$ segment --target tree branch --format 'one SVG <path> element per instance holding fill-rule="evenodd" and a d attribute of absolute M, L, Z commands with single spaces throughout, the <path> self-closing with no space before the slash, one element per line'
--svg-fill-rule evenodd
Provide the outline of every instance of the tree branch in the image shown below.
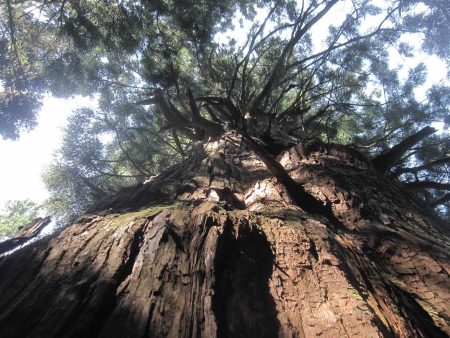
<path fill-rule="evenodd" d="M 196 104 L 194 96 L 190 88 L 187 88 L 187 92 L 189 101 L 189 113 L 191 114 L 192 122 L 195 126 L 206 131 L 206 132 L 212 136 L 220 135 L 224 131 L 222 126 L 217 123 L 208 120 L 202 117 L 200 113 Z"/>
<path fill-rule="evenodd" d="M 384 172 L 388 170 L 394 166 L 397 162 L 401 160 L 402 156 L 410 149 L 414 146 L 424 138 L 436 132 L 436 129 L 428 126 L 408 137 L 390 149 L 382 153 L 373 159 L 372 163 L 379 171 Z"/>
<path fill-rule="evenodd" d="M 15 33 L 15 29 L 14 16 L 12 5 L 10 0 L 6 0 L 7 9 L 8 13 L 8 26 L 12 44 L 13 46 L 14 53 L 16 57 L 20 71 L 23 73 L 23 67 L 22 63 L 20 59 Z M 13 67 L 14 73 L 17 76 L 15 67 Z"/>
<path fill-rule="evenodd" d="M 127 129 L 138 131 L 143 131 L 148 133 L 154 136 L 160 140 L 162 142 L 173 149 L 178 152 L 178 149 L 175 147 L 169 142 L 159 135 L 159 133 L 149 128 L 143 127 L 130 127 Z"/>
<path fill-rule="evenodd" d="M 237 126 L 243 117 L 240 111 L 236 107 L 230 97 L 212 96 L 199 96 L 195 98 L 195 101 L 201 101 L 212 104 L 215 107 L 224 106 L 227 108 L 228 112 L 223 111 L 222 109 L 221 113 L 225 113 L 228 117 L 228 122 L 229 122 Z"/>
<path fill-rule="evenodd" d="M 178 151 L 183 158 L 187 157 L 186 156 L 186 154 L 183 149 L 180 141 L 176 132 L 176 130 L 172 130 L 172 136 L 174 140 Z"/>
<path fill-rule="evenodd" d="M 441 205 L 442 205 L 450 201 L 450 193 L 447 193 L 442 197 L 435 200 L 429 203 L 431 207 L 435 207 Z"/>
<path fill-rule="evenodd" d="M 277 86 L 277 80 L 286 68 L 284 64 L 287 60 L 288 56 L 291 52 L 293 48 L 312 26 L 320 20 L 339 0 L 330 0 L 325 6 L 322 10 L 301 28 L 296 31 L 292 36 L 283 49 L 280 56 L 277 61 L 270 74 L 266 83 L 263 88 L 260 92 L 256 97 L 254 101 L 250 110 L 252 114 L 255 114 L 255 111 L 258 110 L 260 105 L 271 92 L 273 87 Z M 303 22 L 305 16 L 301 15 L 297 20 L 298 23 Z"/>
<path fill-rule="evenodd" d="M 95 199 L 99 199 L 106 196 L 107 194 L 107 192 L 93 184 L 89 179 L 81 175 L 79 175 L 80 178 L 83 182 L 91 191 L 94 198 Z"/>
<path fill-rule="evenodd" d="M 416 173 L 422 170 L 426 170 L 431 168 L 437 165 L 445 164 L 449 164 L 450 162 L 450 157 L 446 157 L 446 158 L 439 159 L 431 162 L 426 163 L 420 166 L 407 168 L 398 168 L 400 169 L 393 171 L 395 172 L 391 175 L 395 177 L 405 173 Z"/>
<path fill-rule="evenodd" d="M 337 38 L 332 42 L 328 48 L 320 52 L 302 59 L 289 65 L 287 69 L 301 65 L 310 60 L 326 55 L 332 51 L 336 49 L 341 48 L 356 42 L 370 38 L 381 32 L 386 31 L 392 31 L 392 29 L 386 28 L 382 28 L 383 25 L 387 20 L 398 8 L 398 6 L 390 10 L 374 31 L 365 35 L 358 36 L 337 45 Z M 314 63 L 318 60 L 315 61 Z"/>
<path fill-rule="evenodd" d="M 124 149 L 119 131 L 117 127 L 107 119 L 104 119 L 105 123 L 115 132 L 117 140 L 119 147 L 124 155 L 133 166 L 136 170 L 144 176 L 150 176 L 153 175 L 149 173 L 144 170 L 141 169 L 131 157 L 128 152 Z"/>
<path fill-rule="evenodd" d="M 431 189 L 442 190 L 450 190 L 450 183 L 443 183 L 431 181 L 417 181 L 415 182 L 405 183 L 404 186 L 406 189 L 411 190 Z"/>

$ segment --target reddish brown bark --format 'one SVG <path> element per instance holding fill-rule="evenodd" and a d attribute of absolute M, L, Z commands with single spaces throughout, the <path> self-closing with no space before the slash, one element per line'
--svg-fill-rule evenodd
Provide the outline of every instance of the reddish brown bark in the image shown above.
<path fill-rule="evenodd" d="M 302 199 L 277 180 L 243 140 L 231 134 L 221 140 L 207 144 L 182 165 L 175 167 L 142 186 L 102 205 L 107 210 L 85 216 L 53 237 L 26 247 L 0 261 L 0 337 L 354 337 L 446 337 L 450 332 L 449 237 L 431 217 L 425 215 L 409 196 L 385 177 L 380 177 L 363 157 L 344 147 L 296 147 L 282 154 L 278 160 L 296 183 L 301 183 L 307 192 L 324 204 L 315 214 L 302 209 Z"/>

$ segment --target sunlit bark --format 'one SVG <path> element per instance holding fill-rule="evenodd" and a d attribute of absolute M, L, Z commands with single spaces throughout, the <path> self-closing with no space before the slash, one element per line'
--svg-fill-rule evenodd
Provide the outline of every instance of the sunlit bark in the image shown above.
<path fill-rule="evenodd" d="M 448 237 L 436 221 L 427 216 L 406 193 L 376 172 L 363 156 L 346 147 L 311 144 L 291 148 L 278 157 L 281 168 L 314 199 L 323 205 L 312 212 L 277 175 L 244 137 L 227 132 L 221 139 L 196 148 L 188 160 L 172 168 L 139 187 L 103 201 L 100 210 L 85 216 L 53 237 L 31 245 L 0 261 L 0 337 L 336 337 L 445 337 L 450 333 L 448 304 L 450 300 Z"/>

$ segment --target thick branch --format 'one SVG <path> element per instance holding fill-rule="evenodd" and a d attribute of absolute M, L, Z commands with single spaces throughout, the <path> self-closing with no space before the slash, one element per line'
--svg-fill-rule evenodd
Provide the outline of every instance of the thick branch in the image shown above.
<path fill-rule="evenodd" d="M 442 197 L 431 202 L 430 205 L 431 207 L 435 207 L 441 205 L 442 205 L 450 201 L 450 193 L 447 193 Z"/>
<path fill-rule="evenodd" d="M 189 110 L 192 119 L 192 123 L 197 127 L 204 130 L 212 136 L 216 136 L 222 134 L 224 130 L 222 126 L 217 123 L 208 120 L 201 116 L 195 101 L 193 94 L 189 88 L 187 90 L 189 101 Z"/>
<path fill-rule="evenodd" d="M 189 119 L 172 104 L 166 94 L 161 91 L 155 91 L 155 95 L 154 100 L 159 110 L 163 115 L 167 121 L 166 125 L 162 129 L 176 129 L 189 138 L 198 140 L 200 135 L 203 136 L 199 139 L 203 139 L 205 135 L 213 136 L 213 137 L 223 133 L 223 128 L 220 124 L 211 121 L 203 117 L 200 113 L 195 102 L 196 100 L 189 88 L 188 91 L 188 102 L 184 101 L 180 101 L 189 116 Z"/>
<path fill-rule="evenodd" d="M 80 174 L 80 178 L 83 182 L 92 192 L 93 196 L 95 199 L 99 199 L 103 197 L 107 196 L 107 192 L 93 184 L 89 179 L 81 175 Z"/>
<path fill-rule="evenodd" d="M 154 100 L 158 108 L 170 124 L 174 123 L 178 125 L 189 126 L 190 122 L 170 101 L 165 93 L 160 90 L 155 91 L 155 95 Z"/>
<path fill-rule="evenodd" d="M 172 130 L 172 136 L 175 142 L 177 149 L 177 150 L 184 159 L 186 156 L 186 154 L 183 149 L 180 141 L 177 134 L 176 130 Z"/>
<path fill-rule="evenodd" d="M 233 125 L 238 125 L 243 117 L 240 111 L 236 107 L 233 102 L 229 97 L 213 96 L 200 96 L 195 98 L 195 101 L 202 101 L 208 103 L 212 105 L 220 111 L 220 113 L 225 115 L 228 121 Z M 227 108 L 227 112 L 223 109 L 219 109 L 220 105 Z"/>
<path fill-rule="evenodd" d="M 394 166 L 397 162 L 401 160 L 402 156 L 419 142 L 426 137 L 432 134 L 437 130 L 433 128 L 428 126 L 408 137 L 395 146 L 379 155 L 372 160 L 372 163 L 379 171 L 384 172 L 388 170 Z"/>

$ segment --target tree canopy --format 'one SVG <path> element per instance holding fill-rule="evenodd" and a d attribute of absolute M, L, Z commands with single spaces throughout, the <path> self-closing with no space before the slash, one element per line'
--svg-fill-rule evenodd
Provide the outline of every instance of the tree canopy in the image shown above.
<path fill-rule="evenodd" d="M 52 195 L 47 204 L 52 211 L 74 216 L 102 197 L 147 179 L 187 156 L 193 144 L 218 137 L 228 130 L 235 130 L 254 139 L 275 157 L 280 147 L 313 140 L 350 145 L 369 156 L 378 170 L 396 179 L 430 207 L 448 218 L 450 197 L 449 162 L 450 89 L 447 81 L 433 84 L 422 94 L 420 88 L 427 80 L 427 70 L 423 62 L 409 69 L 405 78 L 404 68 L 391 66 L 392 53 L 407 59 L 420 52 L 436 56 L 448 64 L 450 60 L 450 3 L 445 0 L 362 0 L 248 1 L 244 0 L 196 1 L 167 0 L 147 1 L 25 1 L 6 0 L 0 7 L 0 70 L 1 82 L 0 105 L 0 136 L 16 139 L 22 130 L 34 127 L 42 96 L 49 92 L 55 96 L 98 95 L 99 109 L 81 109 L 74 113 L 67 126 L 62 146 L 43 177 Z M 242 25 L 241 35 L 225 39 L 236 25 Z M 444 124 L 444 131 L 438 133 L 430 125 L 435 122 Z"/>

